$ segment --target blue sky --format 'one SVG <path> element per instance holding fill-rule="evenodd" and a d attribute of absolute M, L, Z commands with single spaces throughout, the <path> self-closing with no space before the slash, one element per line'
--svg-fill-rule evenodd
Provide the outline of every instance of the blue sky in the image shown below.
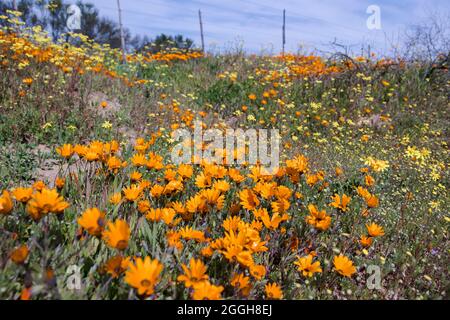
<path fill-rule="evenodd" d="M 330 50 L 329 44 L 336 38 L 339 43 L 351 46 L 355 53 L 360 53 L 361 43 L 370 44 L 372 49 L 380 53 L 388 54 L 387 49 L 395 44 L 409 26 L 420 23 L 432 12 L 449 12 L 450 1 L 446 0 L 319 0 L 239 0 L 120 0 L 123 11 L 123 24 L 134 33 L 153 37 L 159 33 L 174 34 L 182 34 L 191 38 L 199 45 L 200 41 L 198 18 L 198 9 L 201 9 L 203 17 L 206 47 L 210 50 L 225 50 L 241 44 L 247 52 L 258 53 L 278 53 L 281 49 L 282 10 L 286 8 L 286 51 L 297 51 L 300 47 L 310 51 L 316 48 L 322 50 Z M 369 30 L 366 25 L 369 14 L 365 12 L 370 4 L 380 6 L 381 30 Z M 117 20 L 116 0 L 89 0 L 100 9 L 101 14 Z"/>

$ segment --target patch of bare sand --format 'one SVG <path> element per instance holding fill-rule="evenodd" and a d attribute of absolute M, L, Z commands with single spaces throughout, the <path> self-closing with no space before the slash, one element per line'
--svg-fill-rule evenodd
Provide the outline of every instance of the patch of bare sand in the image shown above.
<path fill-rule="evenodd" d="M 94 112 L 98 114 L 103 117 L 106 117 L 119 111 L 121 107 L 120 103 L 115 99 L 117 98 L 111 99 L 105 94 L 101 92 L 91 92 L 88 97 L 88 104 L 90 109 Z M 106 107 L 102 107 L 102 102 L 106 102 Z"/>
<path fill-rule="evenodd" d="M 360 118 L 356 121 L 356 125 L 360 127 L 365 126 L 373 127 L 374 128 L 379 129 L 389 123 L 389 121 L 382 118 L 380 114 L 376 114 L 369 117 L 364 117 Z"/>
<path fill-rule="evenodd" d="M 31 150 L 31 153 L 44 159 L 34 171 L 33 175 L 36 181 L 40 180 L 46 183 L 50 187 L 54 187 L 55 181 L 59 174 L 68 172 L 69 165 L 65 164 L 61 165 L 57 159 L 52 158 L 53 155 L 52 150 L 49 146 L 41 144 Z M 72 172 L 76 165 L 70 165 L 70 169 Z"/>

